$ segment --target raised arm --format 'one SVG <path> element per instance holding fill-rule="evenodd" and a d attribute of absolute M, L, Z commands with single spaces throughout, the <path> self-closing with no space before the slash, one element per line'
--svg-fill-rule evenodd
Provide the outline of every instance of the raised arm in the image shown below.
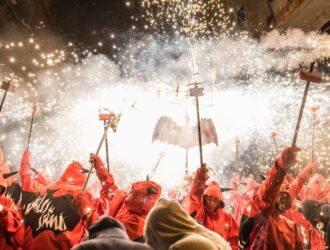
<path fill-rule="evenodd" d="M 208 170 L 205 164 L 203 166 L 197 169 L 194 179 L 193 184 L 190 191 L 189 198 L 188 213 L 191 214 L 195 211 L 201 206 L 202 206 L 202 198 L 204 191 L 206 187 L 206 182 L 209 177 L 207 173 L 208 173 Z"/>
<path fill-rule="evenodd" d="M 37 193 L 38 192 L 45 188 L 45 185 L 41 184 L 36 178 L 35 180 L 35 175 L 32 169 L 31 168 L 31 163 L 30 165 L 31 159 L 31 152 L 27 150 L 26 150 L 23 155 L 22 159 L 21 160 L 21 165 L 19 173 L 21 178 L 22 184 L 22 191 L 33 192 Z"/>
<path fill-rule="evenodd" d="M 272 208 L 272 205 L 279 191 L 285 177 L 290 168 L 296 163 L 296 153 L 300 150 L 295 147 L 286 147 L 283 151 L 279 157 L 276 160 L 273 167 L 270 170 L 265 181 L 263 183 L 259 191 L 253 199 L 250 204 L 250 208 L 248 206 L 245 212 L 253 212 L 260 213 L 261 211 L 266 212 L 270 208 Z"/>

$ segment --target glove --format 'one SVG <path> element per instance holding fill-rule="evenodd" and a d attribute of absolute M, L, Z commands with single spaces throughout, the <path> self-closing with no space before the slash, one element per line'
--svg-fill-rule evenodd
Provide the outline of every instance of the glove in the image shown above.
<path fill-rule="evenodd" d="M 92 153 L 91 152 L 89 162 L 92 164 L 94 164 L 94 167 L 97 168 L 103 168 L 104 166 L 104 165 L 100 157 Z"/>
<path fill-rule="evenodd" d="M 197 176 L 200 181 L 205 181 L 209 179 L 208 172 L 208 168 L 207 168 L 205 163 L 203 163 L 202 167 L 198 168 L 197 172 Z"/>
<path fill-rule="evenodd" d="M 279 165 L 283 170 L 288 171 L 291 167 L 297 163 L 296 157 L 297 157 L 296 153 L 300 151 L 300 148 L 296 147 L 287 147 L 283 149 L 283 150 L 280 157 L 277 160 L 277 165 Z"/>
<path fill-rule="evenodd" d="M 30 165 L 31 153 L 29 150 L 26 150 L 23 155 L 21 162 L 21 165 L 26 165 L 24 164 Z"/>

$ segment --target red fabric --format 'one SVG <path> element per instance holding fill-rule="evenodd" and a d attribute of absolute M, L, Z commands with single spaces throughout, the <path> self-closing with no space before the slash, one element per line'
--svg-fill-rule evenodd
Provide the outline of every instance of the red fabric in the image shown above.
<path fill-rule="evenodd" d="M 4 194 L 8 186 L 7 181 L 7 180 L 3 178 L 3 174 L 0 173 L 0 187 L 4 188 Z M 0 195 L 1 197 L 1 193 Z"/>
<path fill-rule="evenodd" d="M 93 156 L 95 160 L 95 171 L 102 185 L 101 196 L 97 202 L 99 206 L 101 202 L 101 206 L 106 207 L 105 203 L 109 204 L 109 215 L 124 224 L 128 235 L 131 240 L 136 240 L 143 237 L 145 220 L 147 215 L 158 199 L 159 199 L 161 191 L 161 187 L 156 183 L 152 181 L 142 181 L 134 183 L 129 194 L 124 191 L 118 189 L 113 177 L 105 168 L 101 159 L 97 156 Z M 152 186 L 157 192 L 157 194 L 147 195 L 147 189 Z"/>
<path fill-rule="evenodd" d="M 233 188 L 231 195 L 229 200 L 234 210 L 234 218 L 238 225 L 240 224 L 241 218 L 246 207 L 253 197 L 258 191 L 261 185 L 254 180 L 248 180 L 245 187 L 245 192 L 243 193 L 240 192 L 239 187 L 240 178 L 239 173 L 236 173 L 233 177 L 231 183 L 231 188 Z"/>
<path fill-rule="evenodd" d="M 4 162 L 4 157 L 3 150 L 0 146 L 0 174 L 2 178 L 2 174 L 9 173 L 10 171 L 10 169 L 8 165 Z M 6 187 L 10 186 L 13 181 L 15 177 L 13 176 L 11 177 L 10 177 L 6 179 L 1 179 L 0 181 L 0 185 L 4 183 L 6 183 Z"/>
<path fill-rule="evenodd" d="M 224 204 L 224 200 L 219 184 L 215 181 L 213 181 L 209 183 L 209 185 L 205 188 L 203 196 L 206 195 L 214 197 L 218 199 Z"/>
<path fill-rule="evenodd" d="M 19 172 L 21 178 L 21 182 L 22 190 L 30 192 L 35 192 L 37 193 L 42 191 L 45 192 L 46 186 L 38 181 L 35 180 L 35 175 L 33 171 L 31 169 L 30 163 L 31 159 L 31 155 L 30 151 L 25 151 L 22 158 L 21 162 L 21 166 Z"/>
<path fill-rule="evenodd" d="M 62 183 L 83 187 L 87 177 L 87 174 L 81 172 L 83 167 L 79 162 L 73 161 L 66 169 L 62 176 L 60 178 L 58 182 L 59 184 Z"/>
<path fill-rule="evenodd" d="M 190 192 L 188 210 L 189 214 L 196 214 L 194 217 L 196 220 L 207 228 L 217 233 L 230 243 L 233 250 L 238 249 L 238 226 L 236 222 L 232 216 L 221 208 L 219 208 L 214 212 L 212 214 L 208 213 L 204 207 L 203 200 L 204 195 L 210 195 L 215 197 L 224 202 L 220 187 L 216 182 L 212 182 L 207 188 L 206 185 L 206 181 L 208 177 L 206 168 L 199 168 L 196 173 L 192 188 Z"/>
<path fill-rule="evenodd" d="M 293 221 L 297 224 L 300 225 L 300 230 L 305 244 L 310 244 L 311 248 L 309 249 L 313 250 L 316 250 L 325 249 L 325 244 L 326 244 L 323 236 L 318 232 L 317 231 L 310 222 L 306 219 L 305 218 L 303 214 L 295 209 L 290 209 L 286 211 L 285 210 L 284 216 Z"/>
<path fill-rule="evenodd" d="M 2 196 L 0 198 L 0 204 L 2 207 L 2 211 L 0 211 L 0 249 L 5 250 L 22 249 L 23 244 L 24 232 L 24 225 L 22 224 L 22 220 L 20 215 L 13 201 L 9 198 Z"/>
<path fill-rule="evenodd" d="M 319 174 L 315 174 L 309 181 L 305 189 L 302 190 L 299 195 L 302 199 L 303 200 L 314 200 L 318 201 L 322 203 L 326 202 L 330 203 L 330 186 L 329 184 L 323 176 Z"/>
<path fill-rule="evenodd" d="M 145 220 L 147 215 L 156 202 L 159 198 L 161 193 L 161 188 L 157 183 L 150 181 L 143 181 L 134 183 L 129 194 L 118 189 L 113 177 L 104 167 L 103 163 L 99 157 L 95 157 L 95 168 L 97 176 L 102 184 L 101 197 L 100 197 L 102 201 L 97 201 L 104 204 L 108 201 L 110 205 L 109 208 L 109 215 L 114 218 L 123 223 L 131 240 L 136 240 L 143 237 Z M 147 194 L 148 187 L 152 187 L 156 190 L 157 194 Z"/>
<path fill-rule="evenodd" d="M 283 213 L 284 216 L 293 221 L 298 225 L 300 225 L 300 230 L 303 237 L 305 243 L 310 243 L 312 250 L 325 249 L 325 242 L 323 236 L 317 232 L 310 222 L 304 218 L 303 214 L 297 210 L 299 208 L 295 204 L 295 199 L 298 194 L 302 189 L 304 184 L 309 178 L 312 173 L 316 170 L 316 163 L 310 163 L 300 172 L 296 178 L 291 181 L 289 192 L 293 204 L 294 204 L 292 208 L 287 210 Z"/>
<path fill-rule="evenodd" d="M 24 220 L 25 222 L 24 249 L 30 250 L 45 249 L 70 249 L 81 241 L 87 228 L 99 218 L 95 211 L 92 201 L 91 195 L 82 191 L 82 186 L 86 177 L 81 172 L 82 167 L 78 162 L 74 162 L 67 167 L 59 181 L 55 184 L 46 188 L 33 178 L 29 178 L 31 174 L 30 160 L 31 154 L 25 151 L 21 163 L 22 163 L 20 171 L 22 182 Z"/>
<path fill-rule="evenodd" d="M 274 166 L 270 170 L 266 179 L 263 183 L 258 193 L 254 196 L 253 200 L 249 203 L 244 212 L 240 227 L 239 245 L 241 245 L 241 249 L 274 249 L 285 250 L 292 250 L 303 249 L 303 242 L 302 237 L 296 224 L 279 213 L 275 208 L 275 200 L 280 191 L 280 189 L 286 174 L 294 161 L 290 152 L 291 148 L 285 148 L 281 155 L 276 161 Z"/>
<path fill-rule="evenodd" d="M 110 215 L 124 224 L 130 239 L 133 240 L 143 237 L 144 231 L 144 226 L 147 215 L 158 199 L 159 199 L 161 191 L 161 187 L 154 182 L 150 181 L 141 181 L 133 184 L 129 195 L 122 191 L 118 191 L 116 195 L 113 199 L 110 206 Z M 150 187 L 156 188 L 157 194 L 148 195 L 146 189 Z"/>
<path fill-rule="evenodd" d="M 99 215 L 103 215 L 107 211 L 109 210 L 109 203 L 112 199 L 114 195 L 118 192 L 118 188 L 115 184 L 114 178 L 113 177 L 104 166 L 103 162 L 102 161 L 98 156 L 91 154 L 91 156 L 93 155 L 93 159 L 96 161 L 94 167 L 97 176 L 101 185 L 100 196 L 100 198 L 94 199 L 94 205 Z"/>
<path fill-rule="evenodd" d="M 316 164 L 314 163 L 310 163 L 298 174 L 296 178 L 291 177 L 291 176 L 287 174 L 283 184 L 282 184 L 280 192 L 282 191 L 287 193 L 290 195 L 291 201 L 290 203 L 294 204 L 296 198 L 303 188 L 304 184 L 306 183 L 310 176 L 316 169 Z M 287 186 L 290 187 L 287 189 L 285 188 L 287 183 L 288 183 L 291 183 Z M 291 204 L 289 204 L 288 207 L 291 207 Z M 289 179 L 291 180 L 288 182 L 288 178 Z"/>
<path fill-rule="evenodd" d="M 40 181 L 38 181 L 42 183 L 46 186 L 48 186 L 52 184 L 52 180 L 51 175 L 50 177 L 47 173 L 47 169 L 46 166 L 42 166 L 41 168 L 36 175 L 37 175 L 39 179 L 40 177 Z"/>

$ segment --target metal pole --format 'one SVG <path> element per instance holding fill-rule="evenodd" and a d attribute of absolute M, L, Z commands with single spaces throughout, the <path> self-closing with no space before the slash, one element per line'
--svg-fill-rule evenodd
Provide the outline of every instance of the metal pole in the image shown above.
<path fill-rule="evenodd" d="M 108 172 L 110 172 L 109 156 L 108 149 L 108 142 L 107 135 L 106 133 L 105 142 L 106 157 L 106 161 L 107 167 Z M 104 130 L 105 130 L 107 125 L 105 119 L 104 122 Z"/>
<path fill-rule="evenodd" d="M 198 132 L 199 149 L 200 157 L 200 166 L 203 166 L 203 158 L 202 145 L 201 130 L 200 119 L 199 104 L 199 100 L 198 96 L 195 97 L 196 103 L 197 118 Z"/>
<path fill-rule="evenodd" d="M 188 159 L 189 149 L 187 148 L 185 148 L 185 175 L 187 178 L 189 174 L 188 163 Z"/>
<path fill-rule="evenodd" d="M 5 101 L 8 91 L 8 89 L 6 89 L 3 97 L 0 105 L 0 114 L 1 112 Z"/>
<path fill-rule="evenodd" d="M 306 84 L 303 97 L 302 100 L 298 117 L 297 121 L 293 138 L 291 146 L 293 147 L 296 146 L 296 143 L 301 122 L 304 109 L 310 84 L 309 80 L 308 82 L 307 80 Z M 312 62 L 310 66 L 309 72 L 313 72 L 315 62 Z"/>
<path fill-rule="evenodd" d="M 103 135 L 99 143 L 96 153 L 96 155 L 98 155 L 104 141 L 106 137 L 108 129 L 109 129 L 111 123 L 110 122 L 109 120 L 106 127 L 105 127 Z M 94 161 L 91 165 L 90 169 L 85 182 L 83 187 L 82 191 L 85 191 L 87 184 L 91 174 L 92 170 L 94 167 L 95 162 Z"/>
<path fill-rule="evenodd" d="M 31 139 L 32 131 L 34 120 L 36 109 L 35 105 L 32 110 L 32 119 L 31 117 L 30 127 L 28 139 L 27 148 L 26 150 L 29 150 L 30 141 Z"/>

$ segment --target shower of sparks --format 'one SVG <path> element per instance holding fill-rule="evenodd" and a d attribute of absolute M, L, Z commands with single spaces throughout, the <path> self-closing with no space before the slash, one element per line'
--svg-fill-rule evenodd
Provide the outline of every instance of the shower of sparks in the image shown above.
<path fill-rule="evenodd" d="M 275 156 L 273 141 L 269 138 L 272 130 L 277 132 L 276 140 L 279 148 L 290 145 L 305 84 L 295 78 L 300 67 L 307 68 L 309 63 L 317 59 L 330 57 L 330 36 L 313 33 L 306 34 L 298 30 L 293 30 L 283 34 L 273 31 L 256 42 L 244 33 L 235 33 L 235 24 L 225 15 L 222 1 L 179 1 L 143 0 L 143 13 L 138 17 L 132 17 L 136 27 L 142 23 L 142 27 L 154 35 L 147 35 L 138 41 L 134 39 L 123 48 L 114 43 L 117 34 L 110 33 L 108 40 L 96 42 L 94 48 L 82 48 L 74 41 L 66 42 L 59 46 L 52 46 L 36 37 L 27 37 L 16 41 L 0 40 L 0 55 L 8 61 L 0 65 L 0 76 L 3 80 L 8 74 L 14 72 L 19 81 L 16 93 L 9 93 L 0 118 L 0 141 L 5 148 L 6 159 L 14 169 L 18 168 L 21 156 L 26 145 L 33 102 L 38 105 L 31 143 L 32 163 L 37 169 L 43 165 L 55 178 L 73 160 L 82 161 L 87 168 L 89 153 L 95 151 L 103 132 L 103 123 L 98 120 L 98 112 L 105 108 L 122 115 L 117 132 L 109 132 L 110 167 L 120 185 L 129 185 L 132 181 L 144 179 L 154 166 L 161 152 L 166 152 L 153 178 L 163 184 L 173 185 L 183 180 L 185 153 L 183 149 L 158 142 L 152 143 L 151 139 L 154 127 L 159 117 L 165 115 L 172 117 L 179 124 L 184 124 L 185 113 L 190 116 L 190 125 L 196 124 L 194 103 L 187 95 L 188 86 L 193 80 L 192 53 L 197 67 L 199 81 L 204 81 L 205 96 L 201 98 L 201 116 L 213 119 L 219 138 L 219 147 L 208 145 L 204 147 L 206 161 L 213 169 L 214 178 L 220 178 L 223 183 L 229 182 L 234 170 L 241 170 L 245 173 L 265 174 Z M 330 120 L 329 93 L 330 83 L 312 85 L 305 107 L 320 105 L 315 126 L 315 157 L 324 175 L 328 178 L 330 161 Z M 305 163 L 310 157 L 312 118 L 311 112 L 305 111 L 298 139 L 298 145 L 302 147 L 301 160 Z M 189 150 L 189 166 L 191 174 L 198 166 L 198 147 Z M 104 46 L 109 43 L 115 52 L 111 60 L 97 51 Z M 235 162 L 235 138 L 239 139 L 239 163 Z M 125 1 L 126 6 L 131 9 L 133 1 Z M 100 155 L 105 159 L 104 147 Z M 324 75 L 325 80 L 330 76 Z"/>
<path fill-rule="evenodd" d="M 142 5 L 144 12 L 140 17 L 132 17 L 133 20 L 138 21 L 142 21 L 144 24 L 144 28 L 162 35 L 166 34 L 177 35 L 182 35 L 187 37 L 202 38 L 216 38 L 230 36 L 235 26 L 235 22 L 231 21 L 229 17 L 226 14 L 223 2 L 214 0 L 211 1 L 191 0 L 182 1 L 178 0 L 143 0 Z"/>

